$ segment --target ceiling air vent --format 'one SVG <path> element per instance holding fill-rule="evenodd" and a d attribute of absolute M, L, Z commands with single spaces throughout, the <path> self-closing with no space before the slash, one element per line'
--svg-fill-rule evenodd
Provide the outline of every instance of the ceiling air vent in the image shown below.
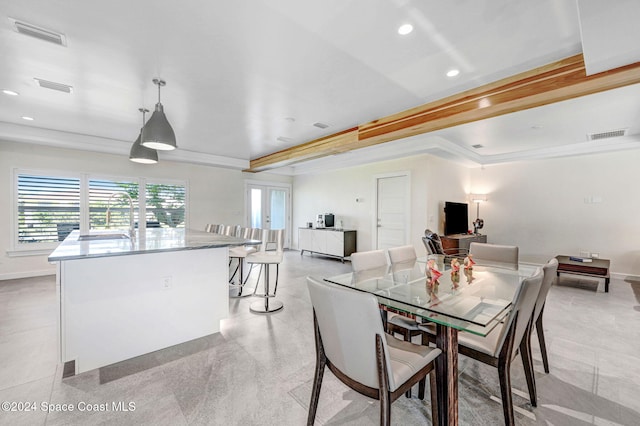
<path fill-rule="evenodd" d="M 49 89 L 67 93 L 72 93 L 73 87 L 65 84 L 54 82 L 49 81 L 37 78 L 33 78 L 38 86 Z"/>
<path fill-rule="evenodd" d="M 317 122 L 312 125 L 314 126 L 321 129 L 325 129 L 329 127 L 327 124 L 319 122 Z"/>
<path fill-rule="evenodd" d="M 9 18 L 12 22 L 14 26 L 15 31 L 22 34 L 57 44 L 57 45 L 66 46 L 66 39 L 64 34 L 59 33 L 39 27 L 34 25 Z"/>
<path fill-rule="evenodd" d="M 628 128 L 624 129 L 623 129 L 608 131 L 607 132 L 595 133 L 587 134 L 587 140 L 597 140 L 625 136 L 628 134 Z"/>
<path fill-rule="evenodd" d="M 471 148 L 478 149 L 485 147 L 481 144 L 476 144 L 471 146 L 473 147 Z"/>

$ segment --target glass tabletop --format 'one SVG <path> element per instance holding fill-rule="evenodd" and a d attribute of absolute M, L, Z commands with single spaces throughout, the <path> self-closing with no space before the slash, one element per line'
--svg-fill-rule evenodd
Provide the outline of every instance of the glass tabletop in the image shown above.
<path fill-rule="evenodd" d="M 472 271 L 461 270 L 456 274 L 449 270 L 443 271 L 437 282 L 433 283 L 426 275 L 426 263 L 418 261 L 404 263 L 400 263 L 387 267 L 349 273 L 326 278 L 325 281 L 374 294 L 383 306 L 403 312 L 437 323 L 483 336 L 489 333 L 504 317 L 510 309 L 512 300 L 523 279 L 533 275 L 537 267 L 520 265 L 517 270 L 504 269 L 493 267 L 474 266 Z"/>

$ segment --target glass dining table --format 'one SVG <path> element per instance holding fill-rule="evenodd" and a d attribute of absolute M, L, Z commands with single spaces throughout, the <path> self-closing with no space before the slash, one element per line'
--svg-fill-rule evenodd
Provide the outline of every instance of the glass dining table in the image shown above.
<path fill-rule="evenodd" d="M 430 277 L 426 261 L 420 260 L 324 278 L 327 282 L 374 294 L 380 303 L 384 322 L 388 311 L 399 313 L 436 326 L 436 343 L 443 353 L 436 359 L 438 410 L 441 425 L 458 425 L 458 365 L 457 334 L 460 330 L 485 337 L 501 322 L 511 309 L 511 301 L 523 280 L 533 275 L 537 268 L 529 265 L 519 265 L 517 269 L 508 269 L 475 265 L 472 270 L 461 269 L 456 273 L 446 269 L 435 283 Z"/>

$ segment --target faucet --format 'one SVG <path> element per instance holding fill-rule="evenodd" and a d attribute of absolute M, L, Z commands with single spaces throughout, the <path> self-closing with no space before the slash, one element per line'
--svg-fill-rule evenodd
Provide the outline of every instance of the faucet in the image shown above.
<path fill-rule="evenodd" d="M 108 199 L 106 215 L 106 227 L 109 228 L 111 215 L 110 208 L 110 203 L 112 199 L 116 196 L 122 195 L 126 196 L 129 202 L 130 212 L 130 217 L 129 238 L 135 238 L 135 232 L 134 215 L 133 202 L 131 197 L 128 193 L 124 192 L 116 192 L 111 195 Z"/>

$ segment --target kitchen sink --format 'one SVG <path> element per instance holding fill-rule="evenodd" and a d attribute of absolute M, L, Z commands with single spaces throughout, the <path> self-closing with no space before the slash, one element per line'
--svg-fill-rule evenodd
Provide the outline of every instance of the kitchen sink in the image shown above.
<path fill-rule="evenodd" d="M 130 238 L 127 234 L 123 233 L 107 233 L 103 234 L 87 234 L 78 236 L 78 241 L 91 241 L 99 240 L 122 239 L 128 239 Z"/>

